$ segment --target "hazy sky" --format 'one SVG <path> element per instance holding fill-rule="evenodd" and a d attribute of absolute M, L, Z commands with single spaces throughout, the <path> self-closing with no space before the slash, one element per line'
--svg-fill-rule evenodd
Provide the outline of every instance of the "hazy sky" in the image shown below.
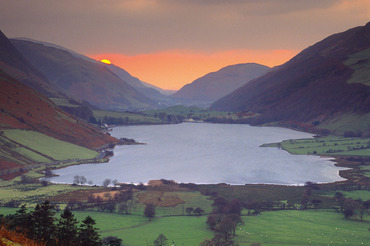
<path fill-rule="evenodd" d="M 300 51 L 330 35 L 356 26 L 365 25 L 370 19 L 370 0 L 161 0 L 0 0 L 0 28 L 7 37 L 25 37 L 55 43 L 96 59 L 107 58 L 133 75 L 145 81 L 167 89 L 177 89 L 199 77 L 228 65 L 239 63 L 254 62 L 270 66 L 281 65 Z"/>

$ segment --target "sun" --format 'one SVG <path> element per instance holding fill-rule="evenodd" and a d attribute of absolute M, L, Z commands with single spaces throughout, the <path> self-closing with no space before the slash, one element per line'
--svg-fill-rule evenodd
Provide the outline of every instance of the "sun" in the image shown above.
<path fill-rule="evenodd" d="M 101 60 L 100 61 L 100 62 L 110 65 L 111 63 L 112 62 L 107 59 L 103 59 Z"/>

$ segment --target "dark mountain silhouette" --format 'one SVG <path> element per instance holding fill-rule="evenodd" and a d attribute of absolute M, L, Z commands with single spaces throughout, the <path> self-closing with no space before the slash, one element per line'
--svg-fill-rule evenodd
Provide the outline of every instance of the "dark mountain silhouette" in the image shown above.
<path fill-rule="evenodd" d="M 210 107 L 213 109 L 231 111 L 243 111 L 257 113 L 261 116 L 251 119 L 250 123 L 259 124 L 273 122 L 280 122 L 287 125 L 306 127 L 315 126 L 322 129 L 327 129 L 338 132 L 350 129 L 354 127 L 364 132 L 369 132 L 370 104 L 369 67 L 370 63 L 370 22 L 367 25 L 353 28 L 342 33 L 335 34 L 306 49 L 276 70 L 254 80 L 232 93 L 217 101 Z"/>
<path fill-rule="evenodd" d="M 270 68 L 266 66 L 258 64 L 252 63 L 248 63 L 244 64 L 240 64 L 228 66 L 223 68 L 218 71 L 209 73 L 202 77 L 197 79 L 191 83 L 184 86 L 179 91 L 172 95 L 175 98 L 202 103 L 211 103 L 220 98 L 232 92 L 245 84 L 249 81 L 266 73 Z"/>
<path fill-rule="evenodd" d="M 69 96 L 83 100 L 88 102 L 103 109 L 130 110 L 149 108 L 157 106 L 157 103 L 145 96 L 106 67 L 106 65 L 66 49 L 27 40 L 12 39 L 11 42 L 27 60 L 43 74 L 52 83 L 60 90 Z"/>
<path fill-rule="evenodd" d="M 19 80 L 43 94 L 52 97 L 64 97 L 53 85 L 52 86 L 45 76 L 32 66 L 19 52 L 11 43 L 5 35 L 0 31 L 0 69 L 5 71 L 14 78 Z"/>

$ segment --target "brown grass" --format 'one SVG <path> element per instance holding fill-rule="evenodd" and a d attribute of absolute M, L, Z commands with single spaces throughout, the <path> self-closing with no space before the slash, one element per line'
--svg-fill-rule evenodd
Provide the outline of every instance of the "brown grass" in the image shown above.
<path fill-rule="evenodd" d="M 173 207 L 179 204 L 184 203 L 184 201 L 179 198 L 175 192 L 168 192 L 152 190 L 141 193 L 138 194 L 137 197 L 140 203 L 147 204 L 151 203 L 157 206 L 162 207 Z"/>
<path fill-rule="evenodd" d="M 10 231 L 3 227 L 4 226 L 0 227 L 0 246 L 14 245 L 29 246 L 44 246 L 47 244 L 43 243 L 38 243 L 31 239 L 27 238 L 25 234 L 14 232 L 16 231 Z"/>

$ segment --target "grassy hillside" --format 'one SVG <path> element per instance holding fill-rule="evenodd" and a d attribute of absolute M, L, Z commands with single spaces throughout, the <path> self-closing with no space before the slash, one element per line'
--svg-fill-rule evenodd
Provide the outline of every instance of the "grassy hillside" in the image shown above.
<path fill-rule="evenodd" d="M 354 72 L 350 78 L 347 82 L 350 83 L 362 83 L 370 87 L 370 48 L 369 48 L 354 54 L 350 56 L 349 57 L 344 63 L 344 64 L 348 66 L 354 70 Z"/>

